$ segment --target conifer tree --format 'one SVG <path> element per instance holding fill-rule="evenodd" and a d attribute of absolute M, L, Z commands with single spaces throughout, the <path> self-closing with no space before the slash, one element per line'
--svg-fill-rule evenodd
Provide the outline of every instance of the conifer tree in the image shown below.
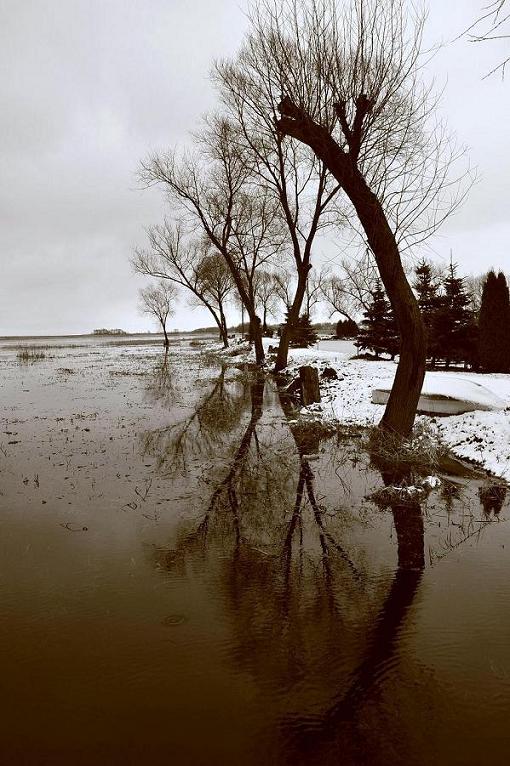
<path fill-rule="evenodd" d="M 471 308 L 471 301 L 464 284 L 464 279 L 457 276 L 457 265 L 451 262 L 447 273 L 443 281 L 443 294 L 440 299 L 434 323 L 434 334 L 439 356 L 444 359 L 447 368 L 452 363 L 464 363 L 475 367 L 476 361 L 477 339 L 477 328 L 473 312 Z"/>
<path fill-rule="evenodd" d="M 510 303 L 508 286 L 504 274 L 499 272 L 498 277 L 492 269 L 488 274 L 484 283 L 479 318 L 479 329 L 478 348 L 480 363 L 484 372 L 510 372 Z"/>
<path fill-rule="evenodd" d="M 314 345 L 318 341 L 318 336 L 313 328 L 308 314 L 304 313 L 299 317 L 296 324 L 290 330 L 290 345 L 294 347 L 306 347 Z M 286 323 L 288 323 L 288 312 L 286 312 Z"/>
<path fill-rule="evenodd" d="M 378 359 L 381 353 L 388 353 L 393 359 L 398 352 L 400 340 L 395 318 L 381 283 L 378 279 L 375 289 L 371 292 L 372 300 L 365 313 L 356 344 L 359 349 L 365 349 L 373 351 Z"/>
<path fill-rule="evenodd" d="M 434 278 L 431 265 L 424 260 L 422 260 L 415 269 L 416 278 L 413 286 L 416 292 L 418 302 L 427 334 L 427 356 L 432 358 L 434 364 L 437 355 L 437 346 L 435 334 L 435 326 L 437 314 L 440 305 L 439 288 L 438 281 Z"/>
<path fill-rule="evenodd" d="M 304 313 L 299 317 L 297 325 L 292 334 L 292 345 L 299 347 L 308 347 L 313 345 L 318 341 L 318 336 L 313 328 L 308 314 Z"/>
<path fill-rule="evenodd" d="M 356 336 L 358 332 L 358 326 L 354 320 L 348 319 L 343 320 L 339 320 L 336 325 L 336 338 L 351 338 Z"/>

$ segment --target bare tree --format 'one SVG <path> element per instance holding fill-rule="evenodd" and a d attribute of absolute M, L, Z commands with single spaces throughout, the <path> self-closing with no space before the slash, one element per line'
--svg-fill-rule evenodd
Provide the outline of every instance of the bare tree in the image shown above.
<path fill-rule="evenodd" d="M 164 336 L 164 346 L 168 349 L 169 341 L 166 326 L 167 320 L 174 312 L 173 304 L 175 303 L 177 296 L 177 290 L 174 285 L 164 280 L 160 280 L 157 284 L 149 286 L 140 290 L 140 307 L 142 312 L 156 319 L 161 326 Z"/>
<path fill-rule="evenodd" d="M 136 249 L 132 259 L 132 265 L 136 272 L 163 280 L 168 280 L 187 289 L 192 295 L 196 305 L 203 305 L 211 314 L 218 328 L 224 347 L 228 347 L 228 337 L 224 310 L 225 302 L 234 288 L 230 273 L 220 256 L 221 264 L 214 260 L 214 254 L 209 253 L 210 246 L 201 239 L 191 239 L 187 237 L 182 227 L 165 221 L 164 225 L 151 227 L 147 230 L 149 249 Z"/>
<path fill-rule="evenodd" d="M 412 427 L 425 371 L 425 333 L 418 306 L 405 275 L 399 249 L 429 237 L 460 202 L 463 193 L 458 193 L 460 176 L 451 179 L 450 166 L 458 156 L 445 131 L 432 120 L 435 102 L 420 80 L 423 17 L 409 20 L 403 0 L 353 0 L 340 10 L 333 0 L 261 0 L 252 13 L 252 30 L 240 55 L 242 60 L 264 61 L 268 83 L 264 88 L 282 94 L 275 123 L 279 133 L 308 146 L 345 194 L 356 214 L 374 258 L 397 319 L 401 337 L 400 358 L 394 384 L 380 427 L 407 437 Z"/>
<path fill-rule="evenodd" d="M 262 329 L 263 333 L 268 333 L 268 323 L 267 325 L 268 316 L 275 316 L 278 305 L 278 295 L 275 289 L 275 280 L 276 274 L 270 271 L 261 270 L 256 273 L 255 283 L 254 287 L 255 291 L 257 305 L 262 309 Z"/>
<path fill-rule="evenodd" d="M 510 27 L 510 13 L 508 10 L 507 0 L 494 0 L 487 5 L 483 7 L 481 15 L 466 29 L 463 35 L 467 35 L 471 42 L 483 42 L 506 39 L 510 39 L 509 25 Z M 508 56 L 484 76 L 488 77 L 497 72 L 501 71 L 502 78 L 504 78 L 506 67 L 510 60 L 510 56 Z"/>
<path fill-rule="evenodd" d="M 213 75 L 219 88 L 221 99 L 234 128 L 232 137 L 250 169 L 252 181 L 257 188 L 266 190 L 278 204 L 284 229 L 290 246 L 296 277 L 292 301 L 286 299 L 287 321 L 282 331 L 276 363 L 276 371 L 282 370 L 287 364 L 289 341 L 298 319 L 305 296 L 308 277 L 312 264 L 312 247 L 320 231 L 338 220 L 340 214 L 334 204 L 340 186 L 328 172 L 325 164 L 305 146 L 296 141 L 286 141 L 276 123 L 283 82 L 280 72 L 274 71 L 275 59 L 251 36 L 240 55 L 234 61 L 221 61 L 216 64 Z"/>
<path fill-rule="evenodd" d="M 274 291 L 277 298 L 283 305 L 285 313 L 289 313 L 293 303 L 295 292 L 295 274 L 289 269 L 283 268 L 273 273 Z"/>
<path fill-rule="evenodd" d="M 226 119 L 210 118 L 204 130 L 196 136 L 196 152 L 192 155 L 186 154 L 178 159 L 174 153 L 155 155 L 141 163 L 140 177 L 148 185 L 163 184 L 170 200 L 193 227 L 198 225 L 213 247 L 224 258 L 250 321 L 250 334 L 254 342 L 257 364 L 264 361 L 260 319 L 257 314 L 254 283 L 256 270 L 270 261 L 283 245 L 276 206 L 264 190 L 251 188 L 249 182 L 250 172 L 233 137 L 233 128 Z"/>
<path fill-rule="evenodd" d="M 282 236 L 278 213 L 273 201 L 264 191 L 260 196 L 253 190 L 250 194 L 241 196 L 242 214 L 234 226 L 234 241 L 237 254 L 236 262 L 249 299 L 249 305 L 253 306 L 255 317 L 255 328 L 253 322 L 253 317 L 248 310 L 250 321 L 250 340 L 257 342 L 256 334 L 267 330 L 267 315 L 273 303 L 266 267 L 270 266 L 275 256 L 283 251 L 284 242 Z M 258 309 L 262 309 L 262 326 L 260 323 Z"/>
<path fill-rule="evenodd" d="M 358 311 L 358 302 L 346 291 L 344 281 L 341 277 L 335 276 L 330 276 L 324 282 L 322 292 L 323 301 L 328 306 L 330 319 L 336 312 L 346 319 L 355 322 Z"/>
<path fill-rule="evenodd" d="M 305 313 L 309 318 L 315 306 L 323 300 L 323 294 L 325 278 L 325 272 L 322 270 L 312 269 L 310 272 L 306 287 L 305 300 Z"/>
<path fill-rule="evenodd" d="M 346 258 L 341 261 L 341 274 L 327 277 L 323 280 L 322 289 L 323 300 L 330 307 L 330 316 L 337 312 L 349 320 L 354 321 L 368 309 L 378 276 L 376 265 L 368 248 L 360 259 L 350 260 Z"/>
<path fill-rule="evenodd" d="M 223 257 L 216 251 L 209 249 L 196 264 L 197 284 L 199 295 L 204 295 L 209 297 L 212 304 L 216 306 L 219 314 L 221 327 L 220 332 L 224 345 L 224 347 L 228 347 L 228 331 L 225 310 L 225 304 L 227 299 L 235 289 L 235 286 L 229 269 Z M 199 304 L 204 301 L 198 299 Z"/>

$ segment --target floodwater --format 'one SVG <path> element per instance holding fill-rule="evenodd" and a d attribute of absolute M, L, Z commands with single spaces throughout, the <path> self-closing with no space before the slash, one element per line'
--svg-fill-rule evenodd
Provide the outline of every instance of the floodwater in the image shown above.
<path fill-rule="evenodd" d="M 21 365 L 13 348 L 0 350 L 0 571 L 2 686 L 0 764 L 182 764 L 186 766 L 376 764 L 508 764 L 510 740 L 510 529 L 505 491 L 490 489 L 485 477 L 443 476 L 441 486 L 419 496 L 388 492 L 387 485 L 418 482 L 420 477 L 398 475 L 363 448 L 359 436 L 323 436 L 318 429 L 300 427 L 272 384 L 246 371 L 223 369 L 184 344 L 167 355 L 155 346 L 95 346 L 45 349 L 46 359 Z"/>

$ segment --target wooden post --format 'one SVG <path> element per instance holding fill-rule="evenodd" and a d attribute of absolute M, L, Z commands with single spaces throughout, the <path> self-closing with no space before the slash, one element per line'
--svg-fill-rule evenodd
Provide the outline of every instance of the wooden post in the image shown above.
<path fill-rule="evenodd" d="M 319 378 L 317 369 L 310 366 L 301 366 L 299 370 L 301 389 L 301 397 L 302 405 L 306 406 L 313 403 L 321 401 L 319 383 Z"/>

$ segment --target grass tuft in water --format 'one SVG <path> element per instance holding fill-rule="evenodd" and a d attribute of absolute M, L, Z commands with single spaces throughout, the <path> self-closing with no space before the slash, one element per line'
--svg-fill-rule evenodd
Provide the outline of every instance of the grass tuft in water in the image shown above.
<path fill-rule="evenodd" d="M 16 356 L 19 362 L 24 364 L 28 364 L 40 361 L 46 358 L 45 352 L 40 348 L 35 346 L 31 347 L 26 346 L 24 347 L 18 347 Z"/>
<path fill-rule="evenodd" d="M 415 425 L 411 438 L 404 440 L 399 436 L 375 427 L 369 430 L 368 448 L 372 458 L 390 465 L 404 467 L 410 470 L 426 471 L 437 470 L 448 453 L 447 448 L 431 425 L 421 420 Z"/>

